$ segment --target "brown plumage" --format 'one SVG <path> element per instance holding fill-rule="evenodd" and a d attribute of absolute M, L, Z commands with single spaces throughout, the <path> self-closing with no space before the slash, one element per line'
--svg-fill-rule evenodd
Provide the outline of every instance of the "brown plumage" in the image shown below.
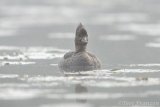
<path fill-rule="evenodd" d="M 81 23 L 80 23 L 77 28 L 76 30 L 75 41 L 75 51 L 66 53 L 60 62 L 59 65 L 60 70 L 65 71 L 84 71 L 100 69 L 101 67 L 101 65 L 99 59 L 94 55 L 86 51 L 86 49 L 88 42 L 88 36 L 87 32 Z"/>

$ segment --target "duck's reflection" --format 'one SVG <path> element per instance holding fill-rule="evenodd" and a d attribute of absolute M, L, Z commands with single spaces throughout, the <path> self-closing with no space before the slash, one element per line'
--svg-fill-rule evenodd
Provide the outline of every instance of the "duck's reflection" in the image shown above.
<path fill-rule="evenodd" d="M 81 85 L 83 84 L 76 84 L 75 87 L 75 93 L 78 94 L 84 94 L 88 92 L 88 91 L 87 87 L 83 86 Z M 88 101 L 87 100 L 86 98 L 80 98 L 82 97 L 76 99 L 76 101 L 80 103 L 84 103 Z"/>

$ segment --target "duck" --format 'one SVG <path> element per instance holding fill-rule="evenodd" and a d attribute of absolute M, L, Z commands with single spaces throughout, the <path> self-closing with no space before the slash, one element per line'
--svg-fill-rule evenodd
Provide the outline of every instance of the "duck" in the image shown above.
<path fill-rule="evenodd" d="M 99 59 L 93 54 L 87 51 L 88 38 L 88 34 L 86 30 L 82 24 L 83 23 L 80 23 L 77 28 L 76 30 L 74 42 L 75 42 L 75 51 L 72 51 L 68 52 L 65 54 L 64 55 L 60 61 L 58 65 L 61 71 L 72 71 L 70 72 L 75 71 L 73 72 L 80 71 L 85 71 L 96 70 L 101 69 L 101 63 Z"/>

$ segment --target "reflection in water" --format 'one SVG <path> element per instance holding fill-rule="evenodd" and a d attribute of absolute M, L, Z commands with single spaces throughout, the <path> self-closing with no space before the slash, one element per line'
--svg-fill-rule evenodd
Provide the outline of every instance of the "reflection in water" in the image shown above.
<path fill-rule="evenodd" d="M 1 74 L 0 76 L 0 80 L 5 81 L 10 81 L 10 83 L 4 83 L 0 85 L 0 89 L 2 93 L 0 95 L 0 100 L 16 100 L 20 101 L 33 99 L 33 101 L 38 98 L 43 98 L 44 102 L 42 101 L 43 105 L 44 104 L 46 100 L 57 101 L 64 103 L 66 101 L 71 102 L 76 100 L 77 104 L 84 104 L 89 105 L 87 104 L 91 101 L 95 101 L 102 102 L 105 106 L 106 102 L 104 101 L 115 100 L 119 100 L 123 98 L 127 98 L 133 100 L 140 97 L 141 99 L 139 100 L 143 100 L 143 97 L 147 99 L 153 96 L 155 96 L 159 97 L 159 93 L 158 89 L 160 82 L 159 78 L 154 77 L 155 78 L 148 77 L 143 75 L 148 75 L 148 73 L 153 76 L 153 74 L 159 73 L 159 69 L 155 72 L 151 72 L 147 69 L 143 69 L 142 73 L 135 69 L 127 69 L 125 70 L 116 70 L 114 71 L 108 70 L 89 71 L 77 73 L 70 72 L 72 73 L 67 72 L 68 74 L 67 76 L 37 75 L 25 75 L 21 76 L 17 74 Z M 51 104 L 54 102 L 49 102 L 52 103 L 45 106 L 47 107 L 51 107 L 55 104 Z M 88 87 L 94 89 L 98 89 L 96 90 L 91 90 L 93 91 L 88 90 Z M 147 87 L 155 87 L 155 88 L 151 90 Z M 74 87 L 74 90 L 70 90 L 70 87 Z M 22 83 L 17 83 L 13 81 L 17 81 Z M 141 90 L 142 86 L 145 89 Z M 147 66 L 144 64 L 140 64 L 145 66 Z M 124 89 L 124 92 L 120 91 Z M 26 94 L 26 92 L 28 93 L 30 94 Z M 59 103 L 56 104 L 59 105 Z M 73 103 L 70 104 L 73 105 Z M 56 66 L 51 66 L 54 67 Z"/>
<path fill-rule="evenodd" d="M 81 85 L 82 84 L 76 84 L 75 87 L 75 93 L 78 94 L 86 94 L 88 91 L 86 87 Z M 77 102 L 85 103 L 87 100 L 88 99 L 82 98 L 83 99 L 79 98 L 81 99 L 76 99 Z"/>

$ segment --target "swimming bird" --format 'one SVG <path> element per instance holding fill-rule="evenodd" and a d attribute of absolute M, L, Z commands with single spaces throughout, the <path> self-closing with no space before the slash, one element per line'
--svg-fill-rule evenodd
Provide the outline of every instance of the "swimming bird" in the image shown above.
<path fill-rule="evenodd" d="M 101 68 L 101 64 L 99 59 L 93 54 L 89 52 L 87 52 L 86 47 L 87 49 L 88 39 L 88 35 L 86 30 L 82 24 L 80 23 L 77 28 L 76 30 L 75 39 L 75 51 L 73 51 L 66 53 L 62 59 L 61 60 L 59 64 L 59 67 L 61 71 L 83 71 L 96 70 Z"/>

